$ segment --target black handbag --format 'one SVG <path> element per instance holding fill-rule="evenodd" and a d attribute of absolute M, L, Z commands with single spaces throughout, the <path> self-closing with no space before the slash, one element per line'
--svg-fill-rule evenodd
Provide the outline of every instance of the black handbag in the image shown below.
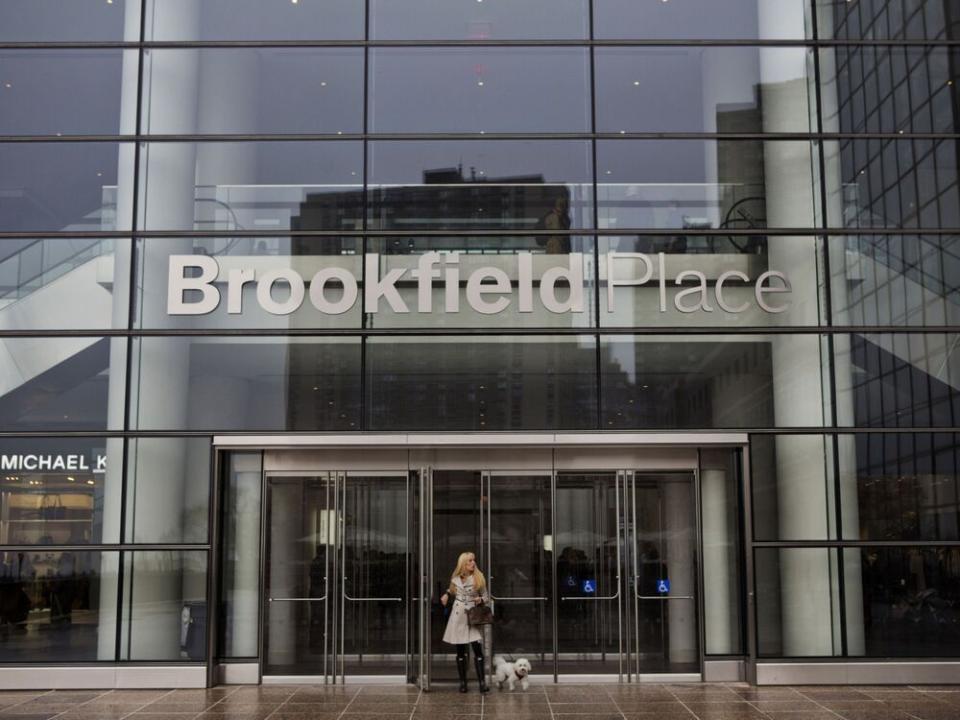
<path fill-rule="evenodd" d="M 493 610 L 485 603 L 476 605 L 467 610 L 467 622 L 471 626 L 493 625 Z"/>

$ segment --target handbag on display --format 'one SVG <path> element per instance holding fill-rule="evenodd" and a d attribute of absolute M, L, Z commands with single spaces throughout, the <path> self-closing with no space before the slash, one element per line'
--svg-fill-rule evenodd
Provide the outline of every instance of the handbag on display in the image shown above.
<path fill-rule="evenodd" d="M 489 625 L 493 624 L 493 614 L 492 609 L 488 604 L 484 603 L 467 609 L 467 621 L 470 626 L 476 626 Z"/>

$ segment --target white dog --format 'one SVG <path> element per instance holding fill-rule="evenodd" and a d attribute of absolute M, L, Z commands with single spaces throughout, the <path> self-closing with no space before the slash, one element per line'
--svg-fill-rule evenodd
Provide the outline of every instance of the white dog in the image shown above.
<path fill-rule="evenodd" d="M 495 678 L 498 689 L 502 690 L 505 683 L 506 683 L 510 691 L 514 690 L 517 682 L 519 682 L 521 689 L 525 691 L 529 688 L 529 682 L 528 677 L 532 669 L 531 664 L 526 658 L 519 658 L 513 662 L 509 662 L 500 656 L 494 657 Z"/>

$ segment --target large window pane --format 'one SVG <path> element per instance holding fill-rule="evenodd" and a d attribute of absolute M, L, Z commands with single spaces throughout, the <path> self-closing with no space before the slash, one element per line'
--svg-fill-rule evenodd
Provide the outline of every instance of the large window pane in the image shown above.
<path fill-rule="evenodd" d="M 138 241 L 138 288 L 136 326 L 147 329 L 292 329 L 359 328 L 361 324 L 362 262 L 360 237 L 236 237 L 232 238 L 150 239 Z M 190 288 L 190 279 L 208 271 L 211 279 L 204 292 Z M 244 271 L 251 280 L 238 284 L 235 275 Z M 357 295 L 351 304 L 352 287 L 351 277 L 356 280 Z M 182 283 L 174 288 L 172 305 L 168 293 L 172 283 Z M 202 305 L 207 298 L 216 305 L 212 308 Z"/>
<path fill-rule="evenodd" d="M 818 157 L 815 145 L 805 142 L 746 140 L 606 140 L 597 142 L 598 209 L 600 228 L 736 229 L 753 230 L 769 227 L 815 227 L 818 216 L 814 166 Z M 626 127 L 615 129 L 626 133 Z"/>
<path fill-rule="evenodd" d="M 895 40 L 952 39 L 954 29 L 950 23 L 956 21 L 956 6 L 954 0 L 913 0 L 907 3 L 895 2 L 870 2 L 866 3 L 826 2 L 817 4 L 818 33 L 821 38 L 828 39 L 833 38 L 847 40 Z"/>
<path fill-rule="evenodd" d="M 837 325 L 873 326 L 881 325 L 902 326 L 960 326 L 960 237 L 944 235 L 901 236 L 897 235 L 850 235 L 830 238 L 833 323 Z"/>
<path fill-rule="evenodd" d="M 822 92 L 825 104 L 825 130 L 831 132 L 874 132 L 891 133 L 899 131 L 953 133 L 956 127 L 958 102 L 955 90 L 957 53 L 955 49 L 930 47 L 864 46 L 849 45 L 821 50 Z"/>
<path fill-rule="evenodd" d="M 207 553 L 203 551 L 163 551 L 124 552 L 124 600 L 122 613 L 121 660 L 136 661 L 204 661 L 207 653 Z"/>
<path fill-rule="evenodd" d="M 57 551 L 29 552 L 0 550 L 0 566 L 4 572 L 0 580 L 0 595 L 3 599 L 4 638 L 0 646 L 0 661 L 10 663 L 92 662 L 100 660 L 113 661 L 116 654 L 111 627 L 116 625 L 117 571 L 118 554 L 95 551 Z"/>
<path fill-rule="evenodd" d="M 129 441 L 127 478 L 126 541 L 137 543 L 207 543 L 210 491 L 210 442 L 208 438 L 134 438 Z"/>
<path fill-rule="evenodd" d="M 360 142 L 340 141 L 318 142 L 276 142 L 145 143 L 141 150 L 141 227 L 148 230 L 261 230 L 265 232 L 285 230 L 356 230 L 360 228 L 362 212 L 362 148 Z"/>
<path fill-rule="evenodd" d="M 558 235 L 533 237 L 515 236 L 477 237 L 406 237 L 372 238 L 367 242 L 367 252 L 377 254 L 378 268 L 376 278 L 368 265 L 366 280 L 370 283 L 387 278 L 398 270 L 404 273 L 395 284 L 399 300 L 395 307 L 384 297 L 377 302 L 376 311 L 368 304 L 367 328 L 413 327 L 431 328 L 444 327 L 589 327 L 595 324 L 594 263 L 594 240 L 589 237 Z M 421 263 L 436 274 L 421 294 L 419 276 Z"/>
<path fill-rule="evenodd" d="M 844 538 L 855 540 L 895 541 L 899 540 L 954 541 L 960 538 L 960 437 L 953 433 L 919 434 L 864 434 L 839 436 L 841 480 L 844 491 Z"/>
<path fill-rule="evenodd" d="M 357 48 L 204 48 L 191 50 L 155 49 L 146 56 L 144 66 L 144 132 L 157 134 L 278 133 L 355 133 L 363 130 L 363 50 Z"/>
<path fill-rule="evenodd" d="M 59 143 L 2 143 L 0 149 L 0 230 L 7 232 L 113 231 L 130 229 L 129 204 L 121 201 L 132 191 L 130 187 L 118 187 L 118 169 L 121 164 L 132 169 L 134 156 L 134 145 L 102 142 L 92 143 Z"/>
<path fill-rule="evenodd" d="M 322 2 L 279 0 L 146 0 L 146 39 L 156 41 L 279 40 L 283 41 L 304 40 L 362 40 L 364 36 L 364 3 L 353 0 L 326 0 Z"/>
<path fill-rule="evenodd" d="M 704 47 L 670 47 L 596 48 L 595 55 L 597 98 L 597 129 L 601 132 L 726 132 L 749 133 L 772 132 L 808 132 L 811 127 L 808 104 L 808 53 L 804 48 Z"/>
<path fill-rule="evenodd" d="M 820 435 L 756 435 L 751 438 L 751 480 L 754 540 L 763 541 L 792 540 L 832 540 L 837 538 L 835 475 L 833 469 L 833 437 Z"/>
<path fill-rule="evenodd" d="M 593 336 L 520 338 L 508 337 L 370 338 L 367 342 L 366 374 L 369 429 L 381 430 L 446 430 L 583 429 L 596 427 L 596 348 Z"/>
<path fill-rule="evenodd" d="M 0 429 L 24 431 L 96 431 L 108 429 L 122 429 L 122 413 L 116 411 L 123 406 L 125 356 L 126 340 L 122 338 L 77 337 L 65 338 L 39 338 L 6 338 L 0 341 Z"/>
<path fill-rule="evenodd" d="M 755 327 L 811 326 L 821 323 L 821 292 L 819 281 L 822 271 L 823 242 L 817 238 L 752 235 L 708 236 L 700 235 L 626 236 L 599 237 L 600 325 L 610 327 L 689 326 L 722 328 L 734 326 Z"/>
<path fill-rule="evenodd" d="M 133 354 L 137 381 L 132 389 L 131 422 L 137 429 L 236 430 L 283 430 L 310 431 L 359 430 L 360 344 L 358 339 L 321 338 L 149 337 L 134 341 Z"/>
<path fill-rule="evenodd" d="M 745 335 L 718 336 L 705 335 L 681 339 L 655 336 L 606 336 L 601 338 L 601 358 L 602 428 L 607 429 L 724 428 L 750 428 L 780 426 L 818 426 L 823 424 L 826 393 L 821 375 L 820 337 L 813 335 L 787 335 L 767 336 Z"/>
<path fill-rule="evenodd" d="M 137 51 L 99 50 L 1 50 L 0 58 L 0 135 L 47 135 L 132 133 L 134 115 L 132 107 L 136 100 L 135 86 L 123 94 L 122 75 L 124 64 L 136 67 Z M 121 112 L 121 101 L 127 106 L 125 114 Z M 121 118 L 129 122 L 121 129 Z M 0 9 L 0 24 L 5 13 Z"/>
<path fill-rule="evenodd" d="M 476 0 L 447 0 L 438 3 L 433 0 L 370 0 L 370 38 L 377 40 L 471 40 L 554 39 L 583 39 L 588 35 L 589 13 L 587 0 L 487 0 L 479 4 Z"/>
<path fill-rule="evenodd" d="M 8 438 L 0 441 L 0 457 L 3 473 L 0 494 L 0 545 L 75 545 L 119 542 L 122 453 L 122 439 L 37 437 L 20 439 Z M 108 471 L 108 460 L 118 463 Z"/>
<path fill-rule="evenodd" d="M 0 245 L 0 330 L 37 330 L 109 329 L 117 325 L 126 327 L 127 284 L 114 279 L 129 277 L 129 239 L 56 237 L 47 239 L 6 239 Z M 72 301 L 78 297 L 85 298 L 82 304 Z"/>
<path fill-rule="evenodd" d="M 960 226 L 960 192 L 958 188 L 957 147 L 953 139 L 847 139 L 825 143 L 827 168 L 828 222 L 831 227 L 874 228 L 953 228 Z"/>
<path fill-rule="evenodd" d="M 220 621 L 221 630 L 218 634 L 221 644 L 220 656 L 227 658 L 256 658 L 259 651 L 259 607 L 261 594 L 260 581 L 260 544 L 262 453 L 258 452 L 235 452 L 229 454 L 224 480 L 224 537 L 222 549 L 222 579 Z"/>
<path fill-rule="evenodd" d="M 847 611 L 850 654 L 872 657 L 954 657 L 960 654 L 960 547 L 866 547 L 844 549 L 844 561 L 848 568 L 847 577 L 858 570 L 854 583 L 847 583 Z"/>
<path fill-rule="evenodd" d="M 78 42 L 139 40 L 139 3 L 117 1 L 108 3 L 103 0 L 5 0 L 0 5 L 0 42 L 54 42 L 67 41 Z"/>
<path fill-rule="evenodd" d="M 826 548 L 763 548 L 755 550 L 756 610 L 758 652 L 760 657 L 828 657 L 842 654 L 838 589 L 838 562 L 837 551 Z"/>
<path fill-rule="evenodd" d="M 372 50 L 370 56 L 370 122 L 372 132 L 586 132 L 590 130 L 589 62 L 586 50 L 577 48 L 382 48 Z"/>
<path fill-rule="evenodd" d="M 960 354 L 956 350 L 960 336 L 952 334 L 880 334 L 874 333 L 835 337 L 835 366 L 837 375 L 839 424 L 863 427 L 956 427 L 960 416 Z"/>
<path fill-rule="evenodd" d="M 605 39 L 802 39 L 809 36 L 808 3 L 804 0 L 725 0 L 721 2 L 695 2 L 688 0 L 669 2 L 662 0 L 594 0 L 594 30 L 596 38 Z"/>
<path fill-rule="evenodd" d="M 591 227 L 593 223 L 592 190 L 593 175 L 590 143 L 579 141 L 471 141 L 437 141 L 371 142 L 369 146 L 369 228 L 383 230 L 405 230 L 562 229 Z"/>

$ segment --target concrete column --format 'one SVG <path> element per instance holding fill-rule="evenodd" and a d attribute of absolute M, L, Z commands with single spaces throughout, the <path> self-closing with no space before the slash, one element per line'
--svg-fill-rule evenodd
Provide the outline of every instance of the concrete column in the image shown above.
<path fill-rule="evenodd" d="M 734 652 L 733 638 L 735 634 L 734 620 L 739 609 L 734 607 L 736 575 L 732 572 L 735 568 L 731 537 L 736 535 L 737 527 L 731 527 L 727 497 L 728 474 L 715 468 L 701 471 L 700 480 L 703 556 L 704 591 L 705 653 L 722 654 Z"/>
<path fill-rule="evenodd" d="M 697 596 L 694 557 L 695 538 L 692 488 L 692 484 L 677 482 L 665 482 L 662 486 L 664 513 L 662 530 L 665 534 L 666 560 L 671 584 L 670 596 Z M 669 602 L 669 659 L 671 663 L 693 663 L 698 659 L 697 606 L 695 601 L 674 600 Z"/>

